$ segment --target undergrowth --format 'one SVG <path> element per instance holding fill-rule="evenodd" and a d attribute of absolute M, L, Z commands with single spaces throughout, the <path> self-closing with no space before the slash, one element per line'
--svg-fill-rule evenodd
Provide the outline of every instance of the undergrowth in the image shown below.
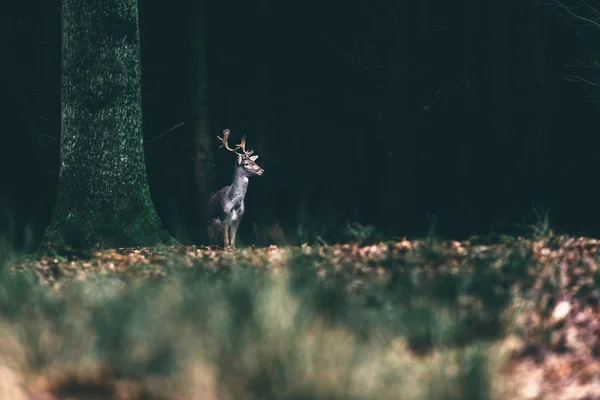
<path fill-rule="evenodd" d="M 199 264 L 191 268 L 178 264 L 176 256 L 169 262 L 175 269 L 168 277 L 140 280 L 113 274 L 91 274 L 86 280 L 66 280 L 53 290 L 42 283 L 32 270 L 2 271 L 0 284 L 0 380 L 5 381 L 0 398 L 27 398 L 24 393 L 47 391 L 58 397 L 88 398 L 89 393 L 105 393 L 106 398 L 118 398 L 124 386 L 134 393 L 129 398 L 168 399 L 181 398 L 202 399 L 477 399 L 499 398 L 491 378 L 502 361 L 491 349 L 491 340 L 502 334 L 510 298 L 507 276 L 521 274 L 527 255 L 519 253 L 497 272 L 491 271 L 492 259 L 478 260 L 470 273 L 453 274 L 433 242 L 400 261 L 383 262 L 393 275 L 387 284 L 367 283 L 350 295 L 346 278 L 336 272 L 336 266 L 323 257 L 296 251 L 282 271 L 270 274 L 239 264 L 216 270 Z M 439 261 L 438 273 L 432 275 L 418 268 L 425 258 Z"/>

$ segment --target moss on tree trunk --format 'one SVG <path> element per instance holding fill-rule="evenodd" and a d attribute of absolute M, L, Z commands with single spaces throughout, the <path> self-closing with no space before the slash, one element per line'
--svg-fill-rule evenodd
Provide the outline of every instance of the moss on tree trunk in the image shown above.
<path fill-rule="evenodd" d="M 59 193 L 50 225 L 46 232 L 42 247 L 48 242 L 84 248 L 148 245 L 174 241 L 164 229 L 152 203 L 148 186 L 144 159 L 141 112 L 141 76 L 137 0 L 62 0 L 62 26 L 61 141 Z"/>

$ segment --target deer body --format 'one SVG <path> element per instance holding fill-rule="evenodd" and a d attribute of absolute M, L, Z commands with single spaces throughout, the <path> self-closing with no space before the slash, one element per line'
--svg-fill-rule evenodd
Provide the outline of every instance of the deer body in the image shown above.
<path fill-rule="evenodd" d="M 219 139 L 229 151 L 236 152 L 237 158 L 235 165 L 232 184 L 224 187 L 212 195 L 209 200 L 207 205 L 205 214 L 208 224 L 208 235 L 212 244 L 221 244 L 225 247 L 235 247 L 236 235 L 238 228 L 245 211 L 244 199 L 247 191 L 249 181 L 249 177 L 263 174 L 264 170 L 258 166 L 254 161 L 259 157 L 250 155 L 254 152 L 245 150 L 245 138 L 242 139 L 242 143 L 234 149 L 229 148 L 227 141 L 229 130 L 225 130 L 223 138 L 218 137 Z M 242 148 L 242 154 L 235 151 Z"/>

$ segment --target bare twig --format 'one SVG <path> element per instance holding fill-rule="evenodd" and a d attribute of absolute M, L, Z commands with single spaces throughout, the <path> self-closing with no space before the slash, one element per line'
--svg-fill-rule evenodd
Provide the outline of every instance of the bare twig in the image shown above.
<path fill-rule="evenodd" d="M 562 9 L 566 14 L 579 21 L 584 22 L 590 26 L 595 28 L 600 29 L 600 12 L 587 3 L 585 0 L 580 0 L 582 4 L 586 6 L 588 12 L 592 14 L 592 17 L 587 17 L 581 14 L 574 11 L 573 8 L 569 7 L 560 1 L 556 0 L 555 3 L 558 7 Z"/>
<path fill-rule="evenodd" d="M 572 82 L 585 83 L 591 85 L 595 87 L 600 87 L 600 82 L 596 82 L 594 81 L 579 75 L 565 75 L 565 80 Z"/>
<path fill-rule="evenodd" d="M 41 135 L 48 138 L 52 140 L 58 141 L 58 138 L 53 137 L 43 133 Z"/>
<path fill-rule="evenodd" d="M 183 125 L 186 122 L 181 122 L 160 135 L 147 141 L 149 143 L 159 139 L 175 129 Z"/>
<path fill-rule="evenodd" d="M 357 53 L 356 56 L 355 56 L 346 52 L 342 50 L 338 47 L 332 44 L 332 48 L 339 53 L 348 59 L 352 64 L 365 71 L 371 73 L 375 75 L 381 75 L 381 72 L 371 67 L 367 66 L 363 63 L 361 63 Z M 355 52 L 358 53 L 358 49 L 354 49 Z"/>

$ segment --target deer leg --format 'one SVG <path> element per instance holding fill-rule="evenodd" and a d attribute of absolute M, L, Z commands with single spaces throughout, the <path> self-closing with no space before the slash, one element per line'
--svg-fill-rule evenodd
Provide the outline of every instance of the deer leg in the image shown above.
<path fill-rule="evenodd" d="M 233 248 L 235 248 L 235 244 L 236 240 L 237 231 L 239 224 L 233 224 L 231 227 L 230 239 L 230 243 Z"/>
<path fill-rule="evenodd" d="M 223 228 L 223 234 L 224 246 L 225 248 L 229 247 L 229 226 L 227 225 L 226 224 Z"/>

